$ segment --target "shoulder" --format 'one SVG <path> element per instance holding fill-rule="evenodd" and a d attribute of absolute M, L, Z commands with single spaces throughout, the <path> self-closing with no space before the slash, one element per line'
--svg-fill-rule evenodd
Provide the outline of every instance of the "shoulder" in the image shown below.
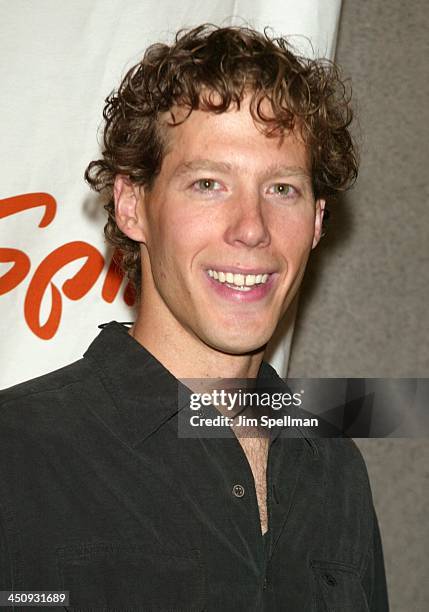
<path fill-rule="evenodd" d="M 0 391 L 0 418 L 1 436 L 4 441 L 7 429 L 23 429 L 35 428 L 42 431 L 46 423 L 52 428 L 55 423 L 61 423 L 65 413 L 78 410 L 82 403 L 79 399 L 94 386 L 95 380 L 84 358 L 73 363 L 44 375 L 21 383 Z"/>
<path fill-rule="evenodd" d="M 320 460 L 320 465 L 324 483 L 324 490 L 328 506 L 330 507 L 334 525 L 345 516 L 354 517 L 351 523 L 363 523 L 367 531 L 371 531 L 373 501 L 371 487 L 366 464 L 361 452 L 354 441 L 349 438 L 325 438 L 316 440 Z"/>
<path fill-rule="evenodd" d="M 42 392 L 61 388 L 65 385 L 80 379 L 83 371 L 83 358 L 58 369 L 32 379 L 25 381 L 4 389 L 0 390 L 0 407 L 10 401 L 23 398 L 27 396 L 36 394 Z"/>
<path fill-rule="evenodd" d="M 347 480 L 359 478 L 363 484 L 368 485 L 368 475 L 365 461 L 363 456 L 356 443 L 351 438 L 345 437 L 338 437 L 336 438 L 321 438 L 317 439 L 317 445 L 319 452 L 322 456 L 328 470 L 336 475 L 337 478 Z"/>
<path fill-rule="evenodd" d="M 45 375 L 14 386 L 0 392 L 0 494 L 3 506 L 8 503 L 10 508 L 15 508 L 24 502 L 26 491 L 36 487 L 48 489 L 55 481 L 62 469 L 66 478 L 72 464 L 84 451 L 89 455 L 91 451 L 91 444 L 86 440 L 98 430 L 98 421 L 94 415 L 93 408 L 99 402 L 104 406 L 108 400 L 104 395 L 104 389 L 86 360 L 80 360 L 65 367 Z"/>
<path fill-rule="evenodd" d="M 317 440 L 318 447 L 323 454 L 326 460 L 334 465 L 354 466 L 357 468 L 366 470 L 365 462 L 361 452 L 354 440 L 348 437 L 338 437 L 334 438 L 321 438 Z"/>

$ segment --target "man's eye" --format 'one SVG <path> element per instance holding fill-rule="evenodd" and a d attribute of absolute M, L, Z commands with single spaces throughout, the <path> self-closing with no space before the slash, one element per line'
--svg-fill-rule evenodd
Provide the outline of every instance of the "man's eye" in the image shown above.
<path fill-rule="evenodd" d="M 284 183 L 277 183 L 273 185 L 268 189 L 268 193 L 285 197 L 294 195 L 297 193 L 296 189 L 292 186 L 288 184 Z"/>
<path fill-rule="evenodd" d="M 220 189 L 220 183 L 212 179 L 201 179 L 193 183 L 193 187 L 198 191 L 205 192 L 215 191 Z"/>

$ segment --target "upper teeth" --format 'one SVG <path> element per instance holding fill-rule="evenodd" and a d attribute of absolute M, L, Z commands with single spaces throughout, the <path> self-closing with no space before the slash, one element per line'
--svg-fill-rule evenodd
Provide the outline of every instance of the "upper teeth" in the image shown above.
<path fill-rule="evenodd" d="M 262 283 L 266 283 L 269 277 L 268 273 L 262 274 L 234 274 L 230 272 L 226 272 L 209 269 L 208 272 L 209 276 L 217 280 L 222 283 L 226 283 L 231 284 L 242 287 L 243 286 L 251 286 Z"/>

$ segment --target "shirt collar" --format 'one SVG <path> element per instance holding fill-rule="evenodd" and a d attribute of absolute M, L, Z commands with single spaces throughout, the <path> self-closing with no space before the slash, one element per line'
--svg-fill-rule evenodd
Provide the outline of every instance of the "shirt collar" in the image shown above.
<path fill-rule="evenodd" d="M 180 408 L 178 402 L 180 381 L 143 346 L 130 335 L 126 325 L 112 320 L 110 323 L 101 325 L 102 330 L 84 354 L 84 359 L 93 366 L 113 403 L 111 407 L 98 403 L 93 409 L 108 426 L 114 429 L 116 434 L 125 436 L 127 443 L 134 447 L 143 441 L 175 415 Z M 267 362 L 262 361 L 256 384 L 280 388 L 284 391 L 288 388 L 272 367 Z M 283 428 L 279 427 L 272 432 L 272 438 L 277 437 Z M 305 436 L 297 429 L 293 435 L 300 437 Z"/>

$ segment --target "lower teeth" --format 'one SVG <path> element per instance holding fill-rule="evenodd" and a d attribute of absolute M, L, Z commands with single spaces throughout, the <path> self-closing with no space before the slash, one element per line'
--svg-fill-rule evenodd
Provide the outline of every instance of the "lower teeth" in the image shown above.
<path fill-rule="evenodd" d="M 252 287 L 248 286 L 240 286 L 234 285 L 227 283 L 225 283 L 227 286 L 235 290 L 242 291 L 250 291 Z"/>

